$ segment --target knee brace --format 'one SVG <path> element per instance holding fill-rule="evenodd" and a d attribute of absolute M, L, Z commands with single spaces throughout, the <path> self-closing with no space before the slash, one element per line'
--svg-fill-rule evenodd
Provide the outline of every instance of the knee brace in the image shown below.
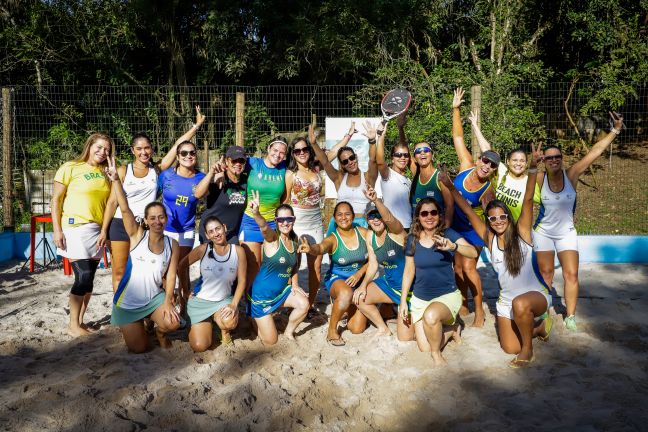
<path fill-rule="evenodd" d="M 71 294 L 79 296 L 83 296 L 86 294 L 92 293 L 94 278 L 99 262 L 98 260 L 84 259 L 72 262 L 71 264 L 75 277 L 75 281 L 71 289 Z"/>

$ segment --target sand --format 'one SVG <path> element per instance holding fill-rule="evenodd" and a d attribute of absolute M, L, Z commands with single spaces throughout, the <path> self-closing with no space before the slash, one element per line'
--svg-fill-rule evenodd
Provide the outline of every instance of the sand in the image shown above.
<path fill-rule="evenodd" d="M 65 334 L 67 301 L 71 280 L 59 270 L 32 274 L 17 271 L 16 261 L 0 268 L 0 430 L 108 430 L 112 431 L 155 430 L 354 430 L 413 431 L 438 429 L 443 430 L 647 430 L 648 412 L 645 407 L 648 394 L 648 313 L 648 267 L 632 265 L 583 265 L 581 269 L 581 295 L 578 313 L 580 333 L 566 332 L 559 314 L 550 342 L 534 341 L 536 362 L 527 370 L 513 370 L 506 366 L 511 357 L 500 349 L 494 328 L 494 309 L 497 291 L 493 269 L 481 267 L 490 314 L 483 329 L 465 328 L 461 345 L 451 342 L 443 352 L 450 365 L 433 370 L 429 356 L 419 352 L 414 342 L 398 342 L 395 337 L 372 339 L 373 326 L 360 336 L 345 331 L 346 347 L 332 347 L 325 343 L 326 319 L 324 315 L 301 324 L 294 342 L 281 337 L 277 346 L 266 350 L 253 336 L 247 321 L 242 319 L 231 346 L 218 346 L 203 354 L 192 353 L 185 332 L 172 333 L 173 347 L 167 351 L 157 348 L 143 355 L 128 354 L 118 329 L 108 325 L 112 296 L 109 270 L 99 270 L 87 319 L 101 329 L 87 338 L 74 339 Z M 331 310 L 322 291 L 317 306 L 323 311 Z M 561 273 L 557 270 L 556 291 L 562 293 Z M 288 319 L 286 313 L 275 316 L 282 327 Z"/>

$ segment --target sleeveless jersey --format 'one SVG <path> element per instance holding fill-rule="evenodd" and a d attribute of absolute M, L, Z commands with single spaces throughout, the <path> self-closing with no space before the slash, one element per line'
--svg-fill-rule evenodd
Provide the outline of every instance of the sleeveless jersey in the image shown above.
<path fill-rule="evenodd" d="M 361 235 L 358 229 L 354 227 L 354 229 L 358 245 L 355 249 L 349 249 L 344 242 L 336 229 L 333 233 L 337 241 L 337 246 L 331 255 L 331 263 L 329 271 L 338 276 L 348 278 L 360 269 L 366 262 L 368 255 L 366 244 Z"/>
<path fill-rule="evenodd" d="M 152 253 L 149 247 L 149 232 L 148 229 L 137 244 L 130 252 L 123 277 L 114 296 L 113 303 L 117 306 L 124 309 L 136 309 L 147 305 L 153 297 L 163 291 L 162 285 L 164 276 L 169 266 L 172 250 L 172 243 L 170 238 L 164 235 L 164 250 L 159 254 Z"/>
<path fill-rule="evenodd" d="M 520 272 L 517 276 L 510 275 L 506 267 L 504 259 L 504 252 L 499 247 L 497 243 L 497 236 L 494 236 L 490 248 L 492 265 L 498 276 L 498 279 L 501 289 L 498 301 L 503 301 L 510 304 L 515 297 L 530 291 L 538 291 L 548 295 L 549 290 L 540 272 L 537 264 L 536 255 L 531 245 L 520 239 L 520 246 L 523 252 L 524 260 Z"/>
<path fill-rule="evenodd" d="M 129 163 L 126 168 L 126 174 L 123 183 L 123 188 L 126 195 L 129 207 L 136 218 L 143 218 L 145 207 L 156 199 L 157 193 L 157 180 L 158 176 L 154 168 L 150 166 L 146 176 L 142 177 L 136 177 L 134 173 L 133 164 Z M 117 207 L 114 217 L 121 219 L 122 217 L 121 209 Z"/>
<path fill-rule="evenodd" d="M 347 183 L 348 173 L 345 172 L 337 192 L 337 202 L 345 201 L 351 204 L 353 210 L 356 215 L 364 215 L 369 200 L 364 195 L 363 191 L 366 185 L 365 174 L 364 172 L 360 172 L 361 181 L 359 186 L 353 187 L 348 186 Z"/>
<path fill-rule="evenodd" d="M 182 233 L 195 230 L 195 221 L 196 211 L 199 199 L 195 197 L 194 192 L 199 182 L 205 177 L 204 173 L 198 171 L 191 177 L 184 177 L 177 174 L 175 168 L 169 168 L 161 173 L 158 179 L 158 187 L 162 190 L 163 204 L 167 212 L 168 220 L 164 230 L 175 233 Z"/>
<path fill-rule="evenodd" d="M 495 191 L 496 199 L 504 202 L 511 212 L 515 222 L 519 219 L 522 210 L 522 206 L 526 189 L 527 177 L 526 175 L 518 179 L 514 178 L 508 174 L 508 168 L 505 164 L 500 163 L 498 171 L 498 183 Z M 534 194 L 534 202 L 540 203 L 540 190 L 536 183 Z"/>
<path fill-rule="evenodd" d="M 473 191 L 469 191 L 464 184 L 467 177 L 475 168 L 470 168 L 470 169 L 460 172 L 454 180 L 454 186 L 479 216 L 483 218 L 484 214 L 481 204 L 481 199 L 491 183 L 490 180 L 485 183 L 479 188 Z M 468 218 L 461 208 L 455 205 L 452 226 L 452 228 L 460 233 L 474 230 Z"/>
<path fill-rule="evenodd" d="M 237 278 L 238 262 L 238 256 L 234 245 L 229 245 L 229 250 L 226 255 L 220 256 L 208 245 L 200 262 L 200 277 L 194 287 L 193 294 L 196 298 L 217 302 L 223 300 L 232 295 L 232 285 Z M 213 257 L 210 257 L 210 250 Z"/>
<path fill-rule="evenodd" d="M 399 244 L 387 233 L 383 245 L 378 246 L 376 234 L 372 232 L 372 246 L 377 259 L 378 263 L 383 266 L 385 279 L 388 283 L 390 287 L 399 290 L 401 289 L 403 272 L 405 267 L 405 257 L 404 246 Z"/>
<path fill-rule="evenodd" d="M 445 204 L 438 179 L 439 170 L 436 170 L 426 183 L 421 183 L 420 179 L 420 175 L 416 177 L 416 182 L 412 183 L 412 189 L 410 195 L 411 211 L 413 215 L 419 201 L 424 198 L 433 198 L 445 209 Z"/>
<path fill-rule="evenodd" d="M 285 189 L 285 185 L 284 181 L 286 168 L 285 161 L 274 167 L 268 167 L 262 158 L 252 157 L 248 159 L 248 170 L 247 195 L 248 203 L 252 198 L 252 191 L 258 191 L 260 203 L 259 210 L 264 219 L 269 222 L 274 221 L 276 208 L 281 204 L 281 198 Z M 247 208 L 244 213 L 252 218 L 254 217 L 251 209 Z"/>
<path fill-rule="evenodd" d="M 400 221 L 404 228 L 409 229 L 411 225 L 412 217 L 412 213 L 409 201 L 409 195 L 412 182 L 406 177 L 389 168 L 389 177 L 385 181 L 382 176 L 379 176 L 381 189 L 383 194 L 383 201 L 386 207 L 390 209 L 395 218 Z"/>
<path fill-rule="evenodd" d="M 543 179 L 543 183 L 541 189 L 541 199 L 539 213 L 534 226 L 534 230 L 550 238 L 559 239 L 575 229 L 573 216 L 576 208 L 576 192 L 563 169 L 563 189 L 558 192 L 553 192 L 550 188 L 546 173 Z"/>
<path fill-rule="evenodd" d="M 291 240 L 293 252 L 289 252 L 284 245 L 282 240 L 279 238 L 279 247 L 273 256 L 267 256 L 265 249 L 265 244 L 262 248 L 262 262 L 259 272 L 255 278 L 250 290 L 251 296 L 247 296 L 255 301 L 262 300 L 273 300 L 282 293 L 286 289 L 290 287 L 290 278 L 297 263 L 297 243 Z"/>

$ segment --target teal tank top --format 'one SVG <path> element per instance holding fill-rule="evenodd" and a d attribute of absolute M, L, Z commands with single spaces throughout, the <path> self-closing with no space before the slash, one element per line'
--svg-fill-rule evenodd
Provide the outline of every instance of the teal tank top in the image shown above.
<path fill-rule="evenodd" d="M 342 277 L 349 277 L 359 270 L 367 261 L 368 253 L 366 244 L 357 227 L 354 229 L 358 243 L 358 247 L 354 249 L 350 249 L 346 246 L 341 237 L 336 229 L 333 233 L 337 241 L 337 246 L 331 255 L 331 266 L 330 268 L 333 274 Z"/>
<path fill-rule="evenodd" d="M 262 253 L 262 262 L 259 272 L 255 278 L 251 288 L 251 297 L 256 300 L 263 299 L 272 299 L 287 286 L 290 285 L 290 278 L 297 263 L 296 242 L 291 241 L 293 252 L 289 252 L 284 245 L 280 238 L 278 250 L 271 256 L 267 256 L 264 247 Z"/>
<path fill-rule="evenodd" d="M 401 290 L 402 280 L 405 264 L 405 257 L 404 246 L 399 244 L 387 233 L 385 240 L 382 246 L 377 245 L 376 233 L 372 233 L 372 244 L 378 263 L 383 266 L 385 279 L 388 283 L 390 287 Z"/>
<path fill-rule="evenodd" d="M 445 209 L 445 204 L 438 179 L 439 170 L 435 170 L 435 171 L 429 180 L 424 185 L 420 180 L 420 174 L 416 179 L 417 181 L 412 183 L 412 191 L 410 199 L 412 210 L 412 214 L 414 214 L 415 209 L 419 201 L 424 198 L 433 198 Z"/>

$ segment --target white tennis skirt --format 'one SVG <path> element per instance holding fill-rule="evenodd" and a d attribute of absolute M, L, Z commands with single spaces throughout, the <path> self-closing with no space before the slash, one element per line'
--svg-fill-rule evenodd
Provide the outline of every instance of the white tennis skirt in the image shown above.
<path fill-rule="evenodd" d="M 102 250 L 97 248 L 97 242 L 101 229 L 100 225 L 93 223 L 88 223 L 79 226 L 63 229 L 66 245 L 65 251 L 57 247 L 58 254 L 71 260 L 88 259 L 100 259 Z"/>
<path fill-rule="evenodd" d="M 319 207 L 316 207 L 312 209 L 304 209 L 293 207 L 293 209 L 296 219 L 293 229 L 298 236 L 299 237 L 306 236 L 308 239 L 310 244 L 320 243 L 323 239 L 324 235 L 324 230 L 321 211 Z"/>

